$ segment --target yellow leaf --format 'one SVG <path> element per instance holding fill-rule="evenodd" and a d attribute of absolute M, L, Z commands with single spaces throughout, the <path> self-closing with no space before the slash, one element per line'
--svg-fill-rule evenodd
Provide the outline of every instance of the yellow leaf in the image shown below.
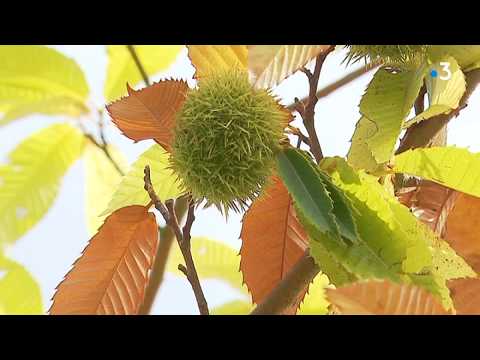
<path fill-rule="evenodd" d="M 191 252 L 195 262 L 199 277 L 203 280 L 208 279 L 217 279 L 225 282 L 235 289 L 247 294 L 246 287 L 243 285 L 242 276 L 239 269 L 240 258 L 237 251 L 228 245 L 221 242 L 203 237 L 194 237 L 191 241 Z M 184 263 L 183 256 L 178 246 L 174 246 L 168 260 L 168 271 L 184 276 L 178 269 L 178 264 Z"/>
<path fill-rule="evenodd" d="M 15 241 L 41 220 L 53 203 L 59 190 L 61 179 L 70 166 L 82 153 L 85 143 L 85 139 L 81 132 L 67 124 L 55 124 L 34 134 L 22 142 L 9 156 L 9 163 L 5 166 L 0 167 L 0 245 Z"/>
<path fill-rule="evenodd" d="M 150 165 L 152 184 L 160 200 L 175 199 L 184 193 L 179 187 L 176 176 L 169 167 L 169 154 L 159 145 L 155 144 L 142 154 L 132 166 L 129 172 L 125 175 L 115 191 L 108 205 L 108 207 L 101 215 L 107 215 L 120 208 L 131 205 L 139 205 L 146 206 L 150 201 L 148 194 L 144 189 L 144 169 L 146 165 Z"/>
<path fill-rule="evenodd" d="M 445 113 L 449 113 L 453 110 L 458 108 L 460 100 L 466 90 L 466 85 L 465 76 L 457 62 L 453 57 L 446 57 L 429 67 L 429 73 L 434 70 L 439 74 L 435 77 L 431 76 L 427 76 L 425 80 L 429 102 L 429 108 L 412 119 L 407 121 L 403 126 L 405 128 L 424 120 L 429 119 L 437 115 Z M 448 76 L 449 71 L 450 77 L 448 80 L 441 77 Z M 448 72 L 443 68 L 447 65 Z"/>
<path fill-rule="evenodd" d="M 326 298 L 325 290 L 329 285 L 329 280 L 327 276 L 323 274 L 318 274 L 310 286 L 304 300 L 303 300 L 297 313 L 299 315 L 324 315 L 328 313 L 329 302 Z"/>
<path fill-rule="evenodd" d="M 243 45 L 188 45 L 188 51 L 189 57 L 196 70 L 195 76 L 196 78 L 203 77 L 211 72 L 232 67 L 247 67 L 247 47 Z"/>
<path fill-rule="evenodd" d="M 87 227 L 90 235 L 95 234 L 104 221 L 105 216 L 99 216 L 106 208 L 114 192 L 122 179 L 123 178 L 102 150 L 89 142 L 85 150 L 84 161 L 85 173 L 86 177 L 85 181 L 86 197 L 86 213 Z M 114 160 L 120 167 L 125 172 L 128 167 L 128 162 L 124 155 L 114 145 L 109 145 L 108 150 Z"/>
<path fill-rule="evenodd" d="M 254 86 L 258 88 L 271 88 L 275 86 L 290 75 L 303 67 L 317 56 L 331 47 L 331 45 L 250 45 L 248 48 L 248 67 L 253 73 L 255 77 Z"/>
<path fill-rule="evenodd" d="M 43 310 L 42 300 L 40 287 L 28 271 L 24 267 L 0 254 L 0 274 L 0 289 L 0 314 L 20 315 L 35 314 L 41 314 Z"/>
<path fill-rule="evenodd" d="M 55 50 L 44 46 L 34 46 L 16 45 L 12 46 L 2 45 L 0 49 L 0 111 L 5 114 L 0 120 L 0 126 L 15 119 L 32 113 L 57 114 L 64 114 L 72 116 L 77 116 L 88 111 L 85 104 L 89 91 L 85 77 L 79 66 L 72 60 Z"/>
<path fill-rule="evenodd" d="M 108 63 L 107 74 L 104 92 L 106 101 L 110 102 L 124 96 L 127 92 L 126 83 L 128 82 L 131 86 L 135 86 L 140 83 L 143 79 L 126 45 L 107 45 Z M 141 63 L 148 76 L 151 76 L 167 69 L 174 63 L 183 47 L 180 45 L 135 45 L 134 48 Z"/>

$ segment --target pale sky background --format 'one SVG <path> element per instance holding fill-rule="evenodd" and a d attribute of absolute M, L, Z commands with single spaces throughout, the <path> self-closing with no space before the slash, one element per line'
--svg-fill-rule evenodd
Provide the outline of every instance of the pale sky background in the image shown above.
<path fill-rule="evenodd" d="M 71 167 L 64 179 L 59 196 L 43 220 L 6 251 L 8 255 L 22 264 L 29 270 L 41 286 L 45 312 L 50 306 L 50 300 L 56 287 L 88 242 L 84 206 L 84 175 L 83 164 L 80 159 Z M 374 72 L 370 72 L 357 80 L 318 102 L 316 109 L 316 127 L 325 156 L 345 156 L 349 147 L 349 141 L 359 118 L 358 105 L 361 97 Z M 91 100 L 98 108 L 104 105 L 103 90 L 107 61 L 105 46 L 98 45 L 86 46 L 74 45 L 53 46 L 66 55 L 74 58 L 84 71 L 90 87 Z M 190 286 L 184 277 L 168 274 L 151 313 L 158 314 L 198 314 L 198 309 Z M 192 236 L 205 236 L 225 242 L 239 250 L 240 244 L 241 216 L 232 214 L 227 221 L 213 208 L 197 211 Z M 478 89 L 470 99 L 468 107 L 462 111 L 460 116 L 449 124 L 448 144 L 466 147 L 475 152 L 480 151 L 480 93 Z M 49 117 L 33 115 L 12 123 L 0 129 L 0 162 L 4 161 L 11 150 L 25 137 L 55 122 L 63 121 L 63 117 Z M 131 163 L 153 143 L 146 141 L 135 144 L 124 136 L 112 125 L 107 130 L 107 140 L 120 148 Z M 301 98 L 307 94 L 307 79 L 302 73 L 291 76 L 275 89 L 284 104 L 290 104 L 295 96 Z M 204 281 L 203 286 L 209 306 L 212 307 L 243 296 L 220 281 Z M 340 51 L 328 57 L 322 71 L 319 87 L 327 85 L 357 67 L 341 64 L 345 54 Z M 194 71 L 184 49 L 175 62 L 167 71 L 152 78 L 154 80 L 171 76 L 178 78 L 191 79 Z"/>

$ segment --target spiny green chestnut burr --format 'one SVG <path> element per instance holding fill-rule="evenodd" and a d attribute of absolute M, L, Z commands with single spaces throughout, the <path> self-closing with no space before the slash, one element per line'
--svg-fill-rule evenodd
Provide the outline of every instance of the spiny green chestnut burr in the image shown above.
<path fill-rule="evenodd" d="M 349 51 L 347 57 L 348 61 L 352 61 L 355 62 L 362 59 L 373 61 L 380 60 L 388 65 L 398 65 L 398 66 L 414 64 L 419 64 L 422 59 L 426 56 L 427 45 L 348 45 Z"/>
<path fill-rule="evenodd" d="M 230 208 L 234 210 L 244 209 L 249 200 L 254 200 L 260 193 L 272 173 L 275 163 L 275 156 L 280 147 L 280 143 L 288 114 L 278 103 L 268 90 L 255 90 L 250 83 L 246 71 L 236 68 L 227 70 L 218 70 L 200 79 L 197 89 L 189 90 L 185 101 L 177 116 L 172 149 L 171 164 L 185 190 L 190 192 L 193 198 L 199 201 L 206 199 L 207 205 L 214 205 L 226 214 Z"/>

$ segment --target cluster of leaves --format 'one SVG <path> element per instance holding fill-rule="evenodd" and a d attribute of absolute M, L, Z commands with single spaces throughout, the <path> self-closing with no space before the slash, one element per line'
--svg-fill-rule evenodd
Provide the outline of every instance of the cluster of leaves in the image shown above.
<path fill-rule="evenodd" d="M 464 75 L 480 67 L 480 46 L 350 46 L 350 59 L 384 60 L 360 101 L 360 119 L 356 127 L 347 160 L 339 157 L 325 158 L 317 165 L 306 151 L 294 148 L 266 124 L 262 111 L 271 111 L 267 100 L 276 107 L 275 114 L 285 114 L 284 128 L 293 117 L 267 92 L 319 55 L 331 49 L 331 45 L 261 46 L 188 46 L 188 55 L 196 70 L 195 77 L 201 85 L 217 74 L 233 74 L 240 69 L 251 76 L 242 83 L 244 96 L 252 89 L 270 98 L 262 102 L 262 109 L 235 109 L 233 116 L 221 106 L 242 103 L 235 99 L 221 103 L 233 93 L 221 87 L 208 90 L 210 97 L 195 98 L 196 90 L 190 90 L 184 80 L 164 80 L 137 91 L 127 86 L 127 96 L 107 106 L 112 122 L 129 138 L 135 141 L 151 139 L 157 143 L 138 158 L 124 175 L 106 176 L 106 181 L 87 177 L 92 196 L 102 194 L 89 212 L 98 218 L 91 222 L 92 240 L 57 289 L 50 314 L 134 314 L 139 312 L 155 261 L 159 239 L 156 219 L 149 211 L 151 200 L 144 188 L 144 169 L 147 164 L 152 170 L 152 184 L 161 202 L 192 194 L 213 203 L 222 203 L 222 198 L 204 189 L 200 192 L 188 181 L 179 182 L 191 166 L 199 177 L 198 166 L 205 170 L 210 180 L 227 145 L 234 145 L 235 153 L 220 160 L 228 168 L 243 167 L 230 179 L 222 177 L 225 187 L 212 182 L 213 191 L 223 190 L 247 179 L 243 172 L 259 154 L 258 142 L 251 143 L 251 138 L 272 134 L 268 147 L 273 165 L 261 169 L 262 182 L 255 181 L 254 196 L 240 196 L 240 201 L 251 200 L 242 222 L 240 258 L 227 246 L 205 238 L 193 238 L 191 250 L 201 279 L 220 278 L 247 297 L 247 290 L 256 304 L 263 302 L 286 277 L 306 251 L 313 258 L 321 271 L 309 289 L 305 287 L 283 314 L 308 313 L 431 314 L 480 312 L 478 285 L 475 271 L 479 271 L 480 257 L 478 239 L 457 220 L 467 212 L 479 211 L 480 186 L 474 181 L 480 177 L 480 157 L 464 149 L 439 147 L 410 150 L 395 156 L 396 145 L 403 130 L 458 110 L 467 87 Z M 1 220 L 0 245 L 11 244 L 41 219 L 53 202 L 62 176 L 76 159 L 85 154 L 86 161 L 113 172 L 108 157 L 121 158 L 114 148 L 103 147 L 76 128 L 64 123 L 48 128 L 28 139 L 11 154 L 9 165 L 0 168 Z M 33 113 L 77 115 L 92 112 L 85 103 L 88 92 L 82 73 L 72 61 L 45 47 L 31 47 L 31 51 L 58 59 L 43 70 L 19 67 L 23 72 L 12 79 L 0 72 L 1 108 L 7 120 Z M 118 87 L 134 67 L 125 47 L 111 47 L 105 96 L 109 101 L 125 94 Z M 181 141 L 183 154 L 212 135 L 213 141 L 192 160 L 175 163 L 179 122 L 187 118 L 204 136 L 197 140 L 191 131 Z M 213 310 L 217 314 L 251 312 L 252 304 L 242 300 L 226 304 Z M 393 173 L 422 178 L 413 188 L 394 190 L 391 180 Z M 240 113 L 248 114 L 249 123 L 258 120 L 245 137 L 229 134 L 229 123 L 235 122 L 234 130 L 238 130 Z M 426 110 L 408 117 L 424 85 L 430 104 Z M 157 62 L 144 62 L 147 73 L 152 74 L 166 66 L 174 55 Z M 176 248 L 171 255 L 168 269 L 175 272 L 184 255 Z M 140 57 L 150 51 L 177 52 L 178 48 L 137 47 Z M 446 80 L 428 75 L 432 70 L 443 71 L 448 62 L 451 76 Z M 211 129 L 212 110 L 221 113 L 219 127 Z M 18 92 L 34 81 L 43 83 L 33 91 Z M 23 274 L 12 262 L 4 261 L 12 273 Z M 201 106 L 206 118 L 190 115 Z M 0 311 L 11 311 L 6 301 L 0 304 Z M 139 72 L 131 77 L 132 85 L 140 80 Z M 63 72 L 59 75 L 52 70 L 57 66 Z M 6 47 L 13 54 L 16 47 Z"/>
<path fill-rule="evenodd" d="M 60 189 L 63 176 L 78 159 L 83 158 L 86 176 L 86 220 L 89 232 L 94 234 L 103 222 L 103 217 L 99 216 L 105 209 L 121 179 L 120 175 L 101 149 L 88 140 L 83 126 L 77 127 L 64 117 L 77 120 L 79 124 L 86 118 L 94 118 L 98 112 L 89 103 L 89 88 L 82 69 L 72 60 L 54 49 L 44 46 L 0 46 L 0 126 L 6 126 L 20 119 L 38 114 L 58 116 L 59 121 L 27 137 L 8 154 L 7 163 L 0 166 L 0 313 L 13 314 L 38 314 L 44 311 L 40 287 L 26 269 L 5 256 L 6 250 L 36 225 L 47 213 L 54 203 Z M 107 46 L 108 66 L 104 95 L 107 100 L 126 94 L 125 82 L 129 81 L 134 86 L 142 80 L 126 46 Z M 167 68 L 176 58 L 182 46 L 137 46 L 136 50 L 145 60 L 145 67 L 149 74 L 154 74 Z M 126 158 L 111 144 L 108 152 L 123 169 L 127 168 Z"/>

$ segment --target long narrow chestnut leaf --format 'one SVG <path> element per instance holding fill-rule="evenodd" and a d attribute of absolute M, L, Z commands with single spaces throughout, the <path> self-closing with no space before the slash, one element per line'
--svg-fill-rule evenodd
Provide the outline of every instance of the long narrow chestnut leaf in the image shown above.
<path fill-rule="evenodd" d="M 301 257 L 308 246 L 308 241 L 305 231 L 297 219 L 295 213 L 291 197 L 280 179 L 275 177 L 265 195 L 255 201 L 245 215 L 241 232 L 242 246 L 240 251 L 241 259 L 240 267 L 246 284 L 252 295 L 253 301 L 258 304 L 263 301 Z M 284 313 L 288 314 L 295 314 L 306 292 L 306 289 L 299 297 L 294 305 Z"/>
<path fill-rule="evenodd" d="M 111 214 L 105 221 L 83 252 L 81 257 L 75 262 L 72 269 L 58 286 L 57 291 L 53 298 L 53 303 L 49 311 L 51 315 L 66 314 L 129 315 L 138 313 L 140 306 L 143 301 L 150 271 L 153 265 L 158 243 L 158 232 L 155 217 L 146 207 L 134 205 L 122 208 Z"/>

